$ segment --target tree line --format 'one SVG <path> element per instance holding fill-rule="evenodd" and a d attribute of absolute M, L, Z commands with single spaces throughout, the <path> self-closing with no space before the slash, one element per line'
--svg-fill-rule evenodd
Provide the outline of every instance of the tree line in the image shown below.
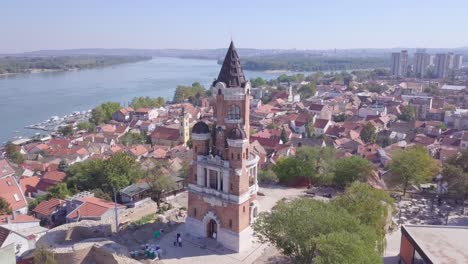
<path fill-rule="evenodd" d="M 82 69 L 100 67 L 109 66 L 119 64 L 135 62 L 152 59 L 151 57 L 143 56 L 69 56 L 47 57 L 25 57 L 9 56 L 7 57 L 0 57 L 0 74 L 7 73 L 27 73 L 34 69 L 51 70 L 59 70 Z"/>

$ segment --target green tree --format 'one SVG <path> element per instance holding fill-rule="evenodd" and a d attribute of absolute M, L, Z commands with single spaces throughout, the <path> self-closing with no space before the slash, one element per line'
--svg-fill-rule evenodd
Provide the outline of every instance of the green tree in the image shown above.
<path fill-rule="evenodd" d="M 279 128 L 278 124 L 272 122 L 272 123 L 269 124 L 265 127 L 268 129 L 278 129 Z"/>
<path fill-rule="evenodd" d="M 0 197 L 0 215 L 10 214 L 12 213 L 10 205 L 4 198 Z"/>
<path fill-rule="evenodd" d="M 313 182 L 325 184 L 330 183 L 333 176 L 334 150 L 330 148 L 321 148 L 304 146 L 297 150 L 296 156 L 279 159 L 273 169 L 281 183 L 289 183 L 300 177 L 305 177 Z"/>
<path fill-rule="evenodd" d="M 146 108 L 156 108 L 161 107 L 165 105 L 165 101 L 163 97 L 152 98 L 148 97 L 136 97 L 134 98 L 133 98 L 130 104 L 130 105 L 133 109 Z"/>
<path fill-rule="evenodd" d="M 66 183 L 60 183 L 48 189 L 48 193 L 49 193 L 48 199 L 53 198 L 64 199 L 72 195 L 68 188 Z"/>
<path fill-rule="evenodd" d="M 79 131 L 80 130 L 84 130 L 90 133 L 91 133 L 95 132 L 96 126 L 95 124 L 88 121 L 84 121 L 84 122 L 79 123 L 77 127 Z"/>
<path fill-rule="evenodd" d="M 58 170 L 64 172 L 66 172 L 67 171 L 69 167 L 65 160 L 62 159 L 59 163 L 58 166 Z"/>
<path fill-rule="evenodd" d="M 168 164 L 161 161 L 155 161 L 152 167 L 147 169 L 144 174 L 144 181 L 148 184 L 151 197 L 157 204 L 159 209 L 162 197 L 164 193 L 170 191 L 175 185 L 174 181 L 168 174 Z"/>
<path fill-rule="evenodd" d="M 137 145 L 139 144 L 143 144 L 147 143 L 148 139 L 146 135 L 141 133 L 138 133 L 128 132 L 119 139 L 122 144 L 126 146 Z"/>
<path fill-rule="evenodd" d="M 178 177 L 185 179 L 188 179 L 191 167 L 191 163 L 187 161 L 183 161 L 182 164 L 181 168 L 178 173 Z"/>
<path fill-rule="evenodd" d="M 252 79 L 250 80 L 252 88 L 253 87 L 259 87 L 264 86 L 266 85 L 266 81 L 260 77 L 256 77 L 258 78 Z"/>
<path fill-rule="evenodd" d="M 366 143 L 375 143 L 377 138 L 376 129 L 373 124 L 369 122 L 365 124 L 365 125 L 361 131 L 360 134 L 361 139 Z"/>
<path fill-rule="evenodd" d="M 308 98 L 315 95 L 316 91 L 316 83 L 314 82 L 309 82 L 311 83 L 301 86 L 301 89 L 300 87 L 299 92 L 302 98 Z"/>
<path fill-rule="evenodd" d="M 468 150 L 463 150 L 460 154 L 453 157 L 446 161 L 443 168 L 442 172 L 443 178 L 448 184 L 448 188 L 449 192 L 453 193 L 466 200 L 468 193 Z"/>
<path fill-rule="evenodd" d="M 263 169 L 258 172 L 258 181 L 261 183 L 276 183 L 278 180 L 278 178 L 274 171 L 271 169 Z"/>
<path fill-rule="evenodd" d="M 344 194 L 336 198 L 332 203 L 345 209 L 352 215 L 359 219 L 361 223 L 369 226 L 374 229 L 379 238 L 378 243 L 379 252 L 383 253 L 386 230 L 385 229 L 394 206 L 394 200 L 383 190 L 376 189 L 366 183 L 354 182 L 351 186 L 347 188 Z"/>
<path fill-rule="evenodd" d="M 398 183 L 402 184 L 403 190 L 403 195 L 405 195 L 407 189 L 410 184 L 418 184 L 429 180 L 437 173 L 439 169 L 435 161 L 427 152 L 423 147 L 418 146 L 399 151 L 394 154 L 391 162 L 389 168 L 393 176 Z"/>
<path fill-rule="evenodd" d="M 285 144 L 289 141 L 289 140 L 287 136 L 287 134 L 285 128 L 283 127 L 281 131 L 281 133 L 280 138 L 284 145 Z"/>
<path fill-rule="evenodd" d="M 71 125 L 67 125 L 67 126 L 60 127 L 58 130 L 58 131 L 61 135 L 65 137 L 72 136 L 74 132 L 73 127 Z"/>
<path fill-rule="evenodd" d="M 196 104 L 199 99 L 206 94 L 205 88 L 198 82 L 194 82 L 191 86 L 177 86 L 174 95 L 173 101 L 177 103 L 183 102 L 183 101 L 187 100 L 192 103 Z"/>
<path fill-rule="evenodd" d="M 404 105 L 402 109 L 401 110 L 401 114 L 399 117 L 400 120 L 406 121 L 410 121 L 415 120 L 416 112 L 415 108 L 413 106 L 409 105 L 405 106 Z"/>
<path fill-rule="evenodd" d="M 26 159 L 25 155 L 19 152 L 20 151 L 16 151 L 9 155 L 9 159 L 14 163 L 20 165 L 18 164 L 22 164 Z"/>
<path fill-rule="evenodd" d="M 270 243 L 282 250 L 283 254 L 292 258 L 295 263 L 377 263 L 381 262 L 381 258 L 374 248 L 378 238 L 371 228 L 361 224 L 358 219 L 349 214 L 346 210 L 332 204 L 305 198 L 301 198 L 290 202 L 281 201 L 269 212 L 261 213 L 253 225 L 255 234 L 262 243 Z"/>
<path fill-rule="evenodd" d="M 133 183 L 139 178 L 141 177 L 141 171 L 140 164 L 136 162 L 134 158 L 122 152 L 117 152 L 119 153 L 114 154 L 111 158 L 106 160 L 104 164 L 104 173 L 106 178 L 106 182 L 110 184 L 110 187 L 115 188 L 118 190 L 128 186 Z"/>
<path fill-rule="evenodd" d="M 122 108 L 120 104 L 116 102 L 106 102 L 93 109 L 91 115 L 90 122 L 95 123 L 93 124 L 97 125 L 109 122 L 112 118 L 113 113 L 114 113 Z"/>
<path fill-rule="evenodd" d="M 342 188 L 347 186 L 356 181 L 366 182 L 372 176 L 374 169 L 371 163 L 367 160 L 359 156 L 351 156 L 351 157 L 339 159 L 335 162 L 334 171 L 334 177 L 336 185 Z"/>
<path fill-rule="evenodd" d="M 49 264 L 55 264 L 57 263 L 55 259 L 54 254 L 53 252 L 44 247 L 39 247 L 34 250 L 34 263 Z"/>
<path fill-rule="evenodd" d="M 106 160 L 91 160 L 73 164 L 67 172 L 66 181 L 68 188 L 74 192 L 83 191 L 87 191 L 99 188 L 109 195 L 113 196 L 113 186 L 118 190 L 127 186 L 133 183 L 142 176 L 142 172 L 140 164 L 133 158 L 122 152 L 120 152 L 115 154 Z"/>

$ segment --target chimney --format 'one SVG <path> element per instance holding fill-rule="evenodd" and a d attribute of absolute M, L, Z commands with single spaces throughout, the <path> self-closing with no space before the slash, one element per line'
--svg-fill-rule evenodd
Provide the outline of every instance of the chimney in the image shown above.
<path fill-rule="evenodd" d="M 16 216 L 16 212 L 14 210 L 12 213 L 12 220 L 15 220 Z"/>

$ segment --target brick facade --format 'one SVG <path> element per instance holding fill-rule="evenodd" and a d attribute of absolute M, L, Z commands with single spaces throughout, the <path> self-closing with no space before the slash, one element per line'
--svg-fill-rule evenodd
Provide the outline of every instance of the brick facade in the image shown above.
<path fill-rule="evenodd" d="M 248 248 L 252 241 L 252 232 L 250 225 L 257 213 L 258 205 L 256 198 L 256 193 L 258 189 L 257 178 L 257 169 L 259 157 L 251 152 L 249 141 L 250 121 L 249 113 L 250 109 L 250 83 L 244 78 L 237 53 L 232 42 L 217 80 L 216 80 L 211 88 L 214 99 L 214 112 L 215 122 L 211 129 L 202 121 L 195 124 L 192 130 L 193 156 L 192 167 L 188 182 L 188 208 L 187 231 L 198 236 L 216 239 L 227 248 L 238 251 Z"/>

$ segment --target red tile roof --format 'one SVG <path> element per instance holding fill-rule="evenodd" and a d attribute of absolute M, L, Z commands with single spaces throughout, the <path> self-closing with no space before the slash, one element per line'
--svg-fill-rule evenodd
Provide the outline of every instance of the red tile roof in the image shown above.
<path fill-rule="evenodd" d="M 326 105 L 316 104 L 311 104 L 309 107 L 310 110 L 315 111 L 322 111 L 322 110 L 325 106 Z"/>
<path fill-rule="evenodd" d="M 43 179 L 44 181 L 54 183 L 59 183 L 63 181 L 66 175 L 64 172 L 58 171 L 49 171 L 44 174 Z"/>
<path fill-rule="evenodd" d="M 10 175 L 14 174 L 14 170 L 13 169 L 6 160 L 0 160 L 0 178 Z"/>
<path fill-rule="evenodd" d="M 250 142 L 258 141 L 258 142 L 263 148 L 271 150 L 274 150 L 279 143 L 279 139 L 266 138 L 250 136 Z"/>
<path fill-rule="evenodd" d="M 14 179 L 10 176 L 0 179 L 0 196 L 4 199 L 9 203 L 12 210 L 17 210 L 27 206 L 27 204 L 24 198 L 23 194 L 18 185 L 15 179 Z"/>
<path fill-rule="evenodd" d="M 84 198 L 78 199 L 84 203 L 78 207 L 67 215 L 67 218 L 75 219 L 79 217 L 100 217 L 106 212 L 110 209 L 114 209 L 114 203 L 110 202 L 94 197 L 86 197 Z M 119 208 L 125 208 L 121 205 L 118 205 Z"/>
<path fill-rule="evenodd" d="M 20 223 L 35 222 L 39 222 L 40 220 L 34 217 L 35 216 L 20 214 L 18 214 L 13 217 L 13 215 L 0 215 L 0 225 L 9 223 L 8 222 L 8 218 L 10 219 L 10 223 Z"/>
<path fill-rule="evenodd" d="M 60 199 L 54 198 L 53 198 L 50 200 L 41 202 L 34 208 L 33 212 L 36 213 L 46 216 L 48 216 L 52 214 L 57 208 L 65 203 L 65 201 Z"/>
<path fill-rule="evenodd" d="M 151 138 L 154 139 L 163 139 L 172 141 L 176 141 L 178 140 L 180 135 L 180 131 L 177 129 L 160 126 L 159 126 L 155 128 L 155 129 L 151 134 Z"/>
<path fill-rule="evenodd" d="M 29 177 L 24 177 L 19 180 L 21 187 L 26 197 L 27 195 L 28 197 L 28 193 L 33 193 L 37 192 L 37 187 L 40 181 L 40 178 L 37 176 L 33 176 Z"/>
<path fill-rule="evenodd" d="M 326 126 L 330 121 L 326 119 L 316 119 L 314 125 L 315 128 L 319 128 L 324 129 Z"/>

